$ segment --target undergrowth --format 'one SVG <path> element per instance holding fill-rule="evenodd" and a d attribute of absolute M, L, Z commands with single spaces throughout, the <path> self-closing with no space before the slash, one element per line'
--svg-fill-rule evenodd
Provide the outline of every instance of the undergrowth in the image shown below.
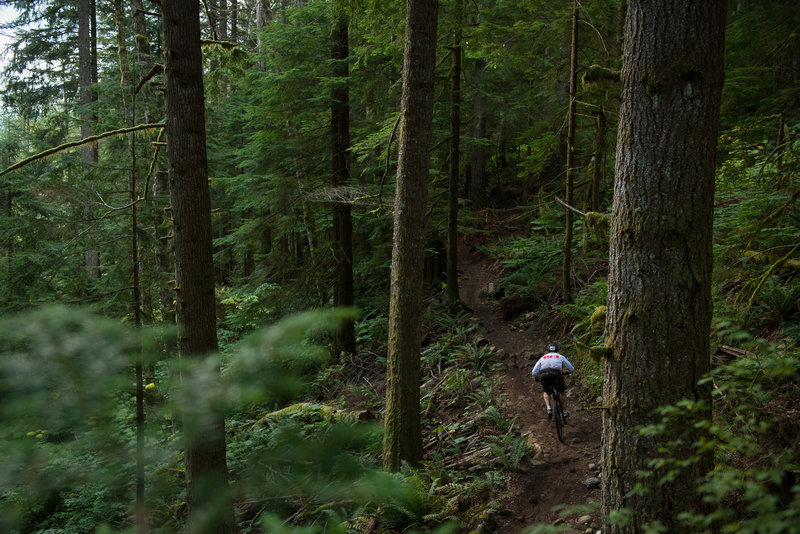
<path fill-rule="evenodd" d="M 185 527 L 186 503 L 180 415 L 188 404 L 196 412 L 222 411 L 227 415 L 228 463 L 240 532 L 452 532 L 477 528 L 503 509 L 496 499 L 509 474 L 528 452 L 528 441 L 519 437 L 515 423 L 503 417 L 494 375 L 500 364 L 491 349 L 471 342 L 477 332 L 464 313 L 449 314 L 450 304 L 433 302 L 426 312 L 427 340 L 422 358 L 425 461 L 417 468 L 389 474 L 380 468 L 382 427 L 375 421 L 381 417 L 385 360 L 368 351 L 333 363 L 315 341 L 336 319 L 320 313 L 291 318 L 230 346 L 225 353 L 222 385 L 210 389 L 204 372 L 153 361 L 154 375 L 148 379 L 146 443 L 147 504 L 151 524 L 161 532 L 179 532 Z M 132 504 L 135 460 L 131 454 L 136 440 L 130 366 L 143 350 L 153 356 L 164 343 L 148 331 L 134 333 L 121 325 L 72 310 L 55 309 L 4 322 L 0 376 L 4 390 L 2 456 L 0 506 L 2 529 L 8 532 L 93 532 L 102 526 L 105 532 L 126 531 Z M 201 364 L 201 369 L 213 370 L 211 361 Z M 47 372 L 35 371 L 46 362 Z"/>

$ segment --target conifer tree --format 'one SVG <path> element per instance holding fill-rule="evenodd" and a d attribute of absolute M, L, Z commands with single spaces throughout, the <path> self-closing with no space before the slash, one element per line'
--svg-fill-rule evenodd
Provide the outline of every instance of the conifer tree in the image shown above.
<path fill-rule="evenodd" d="M 179 349 L 182 356 L 193 358 L 203 357 L 217 351 L 216 307 L 212 250 L 211 215 L 207 167 L 203 80 L 198 2 L 191 0 L 172 0 L 164 3 L 166 129 L 175 261 L 178 323 L 180 327 Z M 233 532 L 235 528 L 228 490 L 224 418 L 218 414 L 194 415 L 184 420 L 186 475 L 187 479 L 190 530 L 194 532 Z"/>
<path fill-rule="evenodd" d="M 394 223 L 391 279 L 385 434 L 383 445 L 383 466 L 389 470 L 398 470 L 403 461 L 415 466 L 422 459 L 422 442 L 420 412 L 420 358 L 424 239 L 424 230 L 427 201 L 434 92 L 438 0 L 408 0 L 407 5 L 401 114 Z"/>
<path fill-rule="evenodd" d="M 331 117 L 332 174 L 334 187 L 342 187 L 350 181 L 350 118 L 349 95 L 349 67 L 347 62 L 349 53 L 348 19 L 345 13 L 334 13 L 331 40 L 331 58 L 333 62 L 332 74 L 336 79 L 332 92 Z M 354 305 L 353 270 L 353 233 L 350 201 L 345 198 L 340 201 L 335 201 L 333 209 L 332 245 L 335 265 L 334 306 L 350 307 Z M 356 350 L 354 322 L 348 318 L 336 333 L 333 352 L 337 355 L 343 352 L 354 354 Z"/>
<path fill-rule="evenodd" d="M 612 220 L 606 340 L 610 354 L 606 360 L 603 423 L 603 510 L 606 524 L 602 532 L 642 532 L 653 526 L 673 533 L 694 531 L 680 524 L 680 513 L 698 509 L 702 504 L 696 493 L 697 482 L 710 467 L 710 458 L 680 458 L 688 467 L 667 474 L 647 463 L 663 444 L 654 437 L 639 434 L 639 426 L 658 422 L 656 408 L 688 398 L 694 407 L 682 423 L 688 448 L 699 436 L 699 421 L 710 417 L 710 388 L 697 383 L 710 369 L 712 222 L 717 134 L 723 74 L 722 58 L 726 9 L 725 0 L 666 0 L 659 2 L 632 0 L 627 4 L 622 80 L 622 103 L 618 133 L 613 216 Z M 624 515 L 628 521 L 612 521 Z"/>

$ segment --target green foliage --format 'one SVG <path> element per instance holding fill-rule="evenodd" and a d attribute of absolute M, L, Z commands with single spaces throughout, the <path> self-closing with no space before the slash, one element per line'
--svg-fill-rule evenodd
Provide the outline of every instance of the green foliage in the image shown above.
<path fill-rule="evenodd" d="M 56 308 L 13 318 L 3 322 L 0 374 L 3 394 L 3 468 L 0 474 L 4 526 L 5 530 L 47 528 L 89 533 L 105 521 L 117 528 L 126 524 L 133 477 L 132 379 L 129 370 L 134 360 L 155 353 L 158 338 L 147 332 L 135 333 L 118 322 L 98 319 L 87 313 Z M 207 413 L 240 411 L 243 406 L 278 403 L 297 396 L 326 353 L 310 341 L 318 332 L 332 328 L 344 314 L 316 313 L 290 319 L 244 340 L 228 358 L 221 383 L 215 379 L 215 358 L 182 365 L 180 387 L 163 376 L 157 389 L 169 393 L 170 404 L 149 406 L 147 443 L 151 449 L 147 462 L 151 469 L 149 503 L 165 531 L 173 531 L 174 505 L 180 503 L 182 470 L 175 431 L 168 419 L 160 421 L 155 413 L 166 408 L 192 422 Z M 381 432 L 368 426 L 316 421 L 307 426 L 289 420 L 269 428 L 254 427 L 231 441 L 231 459 L 239 474 L 236 491 L 248 493 L 257 487 L 265 500 L 264 491 L 322 504 L 340 497 L 351 503 L 344 508 L 352 511 L 378 495 L 396 495 L 403 484 L 375 472 L 364 456 L 376 456 Z"/>
<path fill-rule="evenodd" d="M 800 500 L 800 482 L 795 478 L 800 462 L 797 449 L 797 417 L 793 408 L 797 401 L 796 377 L 800 367 L 797 351 L 785 353 L 763 340 L 755 340 L 749 345 L 754 352 L 718 367 L 703 382 L 707 385 L 713 384 L 715 414 L 713 420 L 699 419 L 692 414 L 703 407 L 694 402 L 686 401 L 661 409 L 662 422 L 641 430 L 643 434 L 656 437 L 663 445 L 661 456 L 650 461 L 654 472 L 662 473 L 661 483 L 669 481 L 674 473 L 691 466 L 704 455 L 714 454 L 717 466 L 705 476 L 698 487 L 699 496 L 708 508 L 708 513 L 682 512 L 680 519 L 686 527 L 696 532 L 713 532 L 716 526 L 723 532 L 765 533 L 770 532 L 792 532 L 797 523 Z M 687 420 L 703 431 L 701 439 L 691 443 L 685 441 L 682 430 Z"/>
<path fill-rule="evenodd" d="M 517 429 L 512 426 L 510 430 L 505 434 L 495 443 L 491 443 L 490 447 L 492 451 L 501 461 L 505 467 L 512 470 L 516 470 L 519 466 L 520 462 L 532 451 L 531 447 L 526 436 L 517 435 Z"/>
<path fill-rule="evenodd" d="M 220 304 L 219 311 L 219 331 L 220 343 L 223 347 L 228 343 L 236 341 L 242 336 L 268 323 L 275 317 L 281 317 L 280 308 L 276 309 L 276 304 L 280 296 L 280 285 L 266 283 L 254 288 L 217 288 L 217 298 Z"/>
<path fill-rule="evenodd" d="M 96 318 L 82 310 L 54 308 L 8 319 L 2 323 L 0 373 L 0 388 L 3 392 L 2 417 L 4 428 L 1 449 L 3 468 L 0 475 L 2 517 L 4 530 L 20 529 L 24 531 L 48 528 L 72 532 L 94 532 L 95 527 L 105 522 L 118 526 L 127 521 L 126 495 L 133 475 L 129 448 L 130 444 L 131 384 L 127 371 L 139 352 L 153 350 L 154 336 L 139 336 L 114 321 Z"/>
<path fill-rule="evenodd" d="M 500 242 L 493 247 L 487 248 L 483 251 L 491 257 L 502 258 L 504 273 L 501 283 L 510 295 L 521 297 L 530 297 L 547 285 L 552 284 L 557 280 L 557 268 L 561 263 L 561 251 L 563 245 L 558 238 L 550 238 L 538 235 L 534 235 L 530 237 L 522 237 L 510 238 Z"/>

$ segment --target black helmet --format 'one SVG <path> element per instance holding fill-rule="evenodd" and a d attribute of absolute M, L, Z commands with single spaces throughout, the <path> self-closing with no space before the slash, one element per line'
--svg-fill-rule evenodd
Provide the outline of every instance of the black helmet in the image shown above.
<path fill-rule="evenodd" d="M 548 343 L 547 350 L 549 352 L 557 352 L 558 349 L 556 345 L 557 344 L 551 343 L 549 345 Z"/>

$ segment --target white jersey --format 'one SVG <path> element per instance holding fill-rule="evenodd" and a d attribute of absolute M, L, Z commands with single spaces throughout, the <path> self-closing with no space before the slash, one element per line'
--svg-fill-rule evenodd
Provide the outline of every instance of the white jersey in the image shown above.
<path fill-rule="evenodd" d="M 535 365 L 532 371 L 532 376 L 537 377 L 544 369 L 552 369 L 560 371 L 565 368 L 570 372 L 574 372 L 574 367 L 564 356 L 556 352 L 549 352 L 542 356 Z"/>

